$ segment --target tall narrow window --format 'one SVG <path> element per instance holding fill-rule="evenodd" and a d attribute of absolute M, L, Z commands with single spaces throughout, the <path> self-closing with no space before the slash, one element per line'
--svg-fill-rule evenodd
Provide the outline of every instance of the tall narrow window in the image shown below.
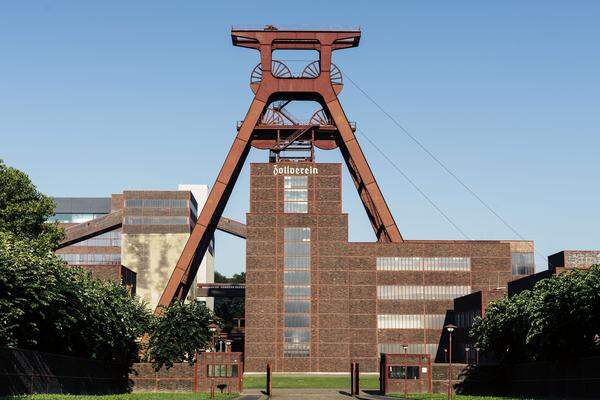
<path fill-rule="evenodd" d="M 310 350 L 310 298 L 311 294 L 310 279 L 310 228 L 284 228 L 284 235 L 284 344 L 283 349 L 285 357 L 308 357 Z"/>
<path fill-rule="evenodd" d="M 308 213 L 308 176 L 284 176 L 284 213 Z"/>

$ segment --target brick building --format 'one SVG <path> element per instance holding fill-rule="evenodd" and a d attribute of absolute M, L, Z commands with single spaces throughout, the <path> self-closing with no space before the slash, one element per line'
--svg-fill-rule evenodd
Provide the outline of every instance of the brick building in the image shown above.
<path fill-rule="evenodd" d="M 71 265 L 81 267 L 91 272 L 94 277 L 111 280 L 131 288 L 132 292 L 148 303 L 149 309 L 154 309 L 166 284 L 169 274 L 176 263 L 195 224 L 199 207 L 196 198 L 201 199 L 201 207 L 206 199 L 208 189 L 207 185 L 180 185 L 179 190 L 166 191 L 130 190 L 104 198 L 54 198 L 57 208 L 51 220 L 60 222 L 66 229 L 90 230 L 89 238 L 75 242 L 57 250 L 57 254 Z M 211 245 L 202 262 L 202 273 L 195 277 L 204 283 L 214 282 L 214 245 Z M 196 285 L 193 285 L 187 298 L 206 302 L 209 308 L 213 307 L 213 298 L 196 298 Z M 101 224 L 109 218 L 109 223 Z"/>
<path fill-rule="evenodd" d="M 247 216 L 245 371 L 262 371 L 269 362 L 275 372 L 346 372 L 351 361 L 360 362 L 362 372 L 377 372 L 380 353 L 399 354 L 406 344 L 408 354 L 429 354 L 433 360 L 443 361 L 444 336 L 442 327 L 452 318 L 447 310 L 452 308 L 454 298 L 482 290 L 506 288 L 507 282 L 523 275 L 533 273 L 533 243 L 529 241 L 437 241 L 409 240 L 402 243 L 352 243 L 348 241 L 348 217 L 342 210 L 341 187 L 341 165 L 309 162 L 251 163 L 250 172 L 250 211 Z"/>

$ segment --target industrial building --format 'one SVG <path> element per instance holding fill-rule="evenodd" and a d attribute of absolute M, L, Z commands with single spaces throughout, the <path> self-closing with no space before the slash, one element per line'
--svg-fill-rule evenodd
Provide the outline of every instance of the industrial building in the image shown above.
<path fill-rule="evenodd" d="M 57 208 L 51 220 L 60 222 L 66 228 L 67 240 L 56 253 L 71 265 L 80 266 L 92 272 L 92 276 L 118 281 L 127 286 L 153 310 L 157 305 L 171 270 L 181 253 L 196 222 L 198 206 L 202 207 L 207 197 L 208 189 L 207 185 L 180 185 L 178 190 L 169 191 L 129 190 L 104 198 L 54 198 Z M 202 272 L 195 278 L 202 283 L 214 283 L 214 241 L 202 261 Z M 212 310 L 214 301 L 212 297 L 196 297 L 196 284 L 186 298 L 204 302 Z M 82 233 L 91 237 L 81 241 Z"/>
<path fill-rule="evenodd" d="M 454 320 L 451 311 L 455 298 L 482 290 L 506 288 L 509 281 L 534 272 L 533 257 L 533 243 L 529 241 L 449 241 L 405 240 L 401 243 L 357 243 L 348 241 L 348 215 L 342 212 L 341 164 L 329 164 L 308 162 L 294 163 L 296 169 L 288 168 L 285 160 L 277 163 L 250 164 L 250 209 L 247 217 L 245 371 L 263 371 L 268 362 L 276 372 L 345 372 L 351 362 L 358 362 L 363 372 L 378 371 L 380 353 L 399 354 L 405 353 L 427 355 L 434 361 L 444 362 L 445 338 L 442 327 Z"/>

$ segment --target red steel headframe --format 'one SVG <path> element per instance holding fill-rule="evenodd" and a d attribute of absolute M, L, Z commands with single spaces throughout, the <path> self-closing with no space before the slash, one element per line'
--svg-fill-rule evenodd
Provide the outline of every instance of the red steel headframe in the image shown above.
<path fill-rule="evenodd" d="M 325 149 L 339 147 L 379 242 L 401 243 L 403 239 L 370 168 L 337 96 L 341 89 L 341 85 L 332 83 L 332 51 L 358 46 L 361 33 L 357 30 L 338 31 L 318 30 L 278 30 L 273 27 L 258 30 L 232 30 L 232 45 L 255 49 L 260 52 L 260 66 L 263 70 L 259 81 L 252 81 L 251 86 L 255 96 L 237 134 L 194 228 L 172 273 L 155 311 L 158 314 L 175 299 L 183 300 L 187 294 L 212 237 L 251 147 L 270 148 L 276 144 L 271 140 L 258 140 L 259 136 L 253 134 L 261 116 L 268 106 L 275 101 L 312 100 L 321 104 L 325 113 L 330 116 L 335 127 L 334 140 L 314 140 L 316 146 Z M 316 50 L 320 56 L 320 74 L 315 77 L 276 77 L 271 72 L 273 63 L 272 52 L 279 49 L 294 50 Z"/>

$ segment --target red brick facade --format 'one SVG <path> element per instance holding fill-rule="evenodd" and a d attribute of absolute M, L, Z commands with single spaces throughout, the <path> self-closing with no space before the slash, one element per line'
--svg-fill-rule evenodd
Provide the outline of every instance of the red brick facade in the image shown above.
<path fill-rule="evenodd" d="M 348 242 L 348 216 L 341 211 L 341 164 L 304 163 L 294 164 L 313 169 L 308 178 L 308 213 L 284 213 L 284 175 L 275 172 L 276 164 L 251 164 L 250 187 L 250 211 L 247 215 L 246 308 L 245 371 L 264 371 L 266 364 L 271 362 L 274 372 L 347 372 L 351 361 L 359 362 L 362 372 L 378 372 L 378 358 L 383 345 L 409 345 L 411 354 L 417 348 L 443 359 L 442 336 L 440 328 L 378 329 L 378 315 L 382 315 L 443 316 L 452 308 L 452 298 L 435 299 L 431 296 L 418 299 L 385 299 L 378 295 L 378 286 L 409 286 L 418 288 L 468 287 L 470 292 L 489 288 L 506 287 L 507 281 L 512 280 L 511 253 L 512 243 L 503 241 L 407 241 L 397 244 Z M 310 227 L 310 349 L 307 355 L 296 357 L 284 356 L 284 231 L 286 227 Z M 424 258 L 461 257 L 469 260 L 469 269 L 460 271 L 412 270 L 377 270 L 377 257 Z M 518 247 L 532 248 L 531 242 L 520 242 Z"/>

